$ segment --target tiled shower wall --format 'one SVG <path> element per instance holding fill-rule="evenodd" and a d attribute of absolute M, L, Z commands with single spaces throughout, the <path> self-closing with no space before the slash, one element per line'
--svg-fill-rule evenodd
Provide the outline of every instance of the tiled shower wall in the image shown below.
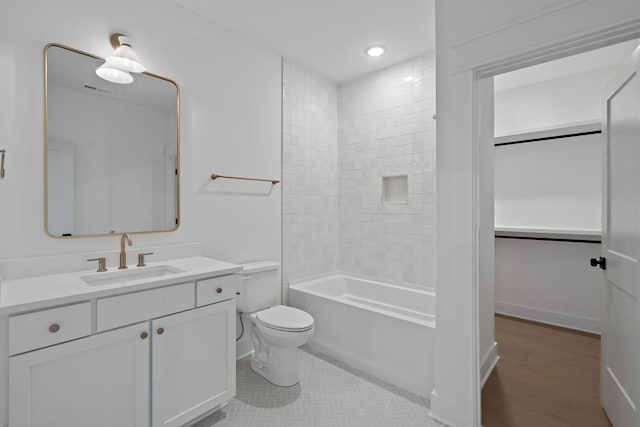
<path fill-rule="evenodd" d="M 434 58 L 432 54 L 422 56 L 340 86 L 338 92 L 338 193 L 339 197 L 338 256 L 338 270 L 426 286 L 433 286 L 433 255 L 434 207 L 435 122 L 433 118 L 435 101 L 435 77 Z M 408 175 L 408 204 L 382 204 L 382 182 L 383 176 Z"/>
<path fill-rule="evenodd" d="M 433 55 L 426 55 L 369 75 L 338 87 L 316 74 L 285 60 L 283 68 L 283 282 L 337 270 L 433 287 L 434 170 L 435 122 L 432 117 L 434 113 L 435 81 Z M 382 204 L 382 180 L 384 176 L 408 175 L 408 204 Z"/>
<path fill-rule="evenodd" d="M 293 280 L 336 270 L 337 250 L 337 86 L 321 76 L 285 60 L 283 64 L 283 283 Z"/>

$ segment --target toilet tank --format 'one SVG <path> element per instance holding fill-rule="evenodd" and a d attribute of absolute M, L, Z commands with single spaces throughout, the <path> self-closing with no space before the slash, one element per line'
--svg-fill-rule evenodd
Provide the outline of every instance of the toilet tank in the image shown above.
<path fill-rule="evenodd" d="M 235 274 L 239 276 L 237 288 L 236 303 L 237 312 L 250 313 L 276 305 L 278 303 L 281 293 L 281 286 L 278 277 L 279 263 L 268 261 L 261 261 L 244 264 L 242 271 Z"/>

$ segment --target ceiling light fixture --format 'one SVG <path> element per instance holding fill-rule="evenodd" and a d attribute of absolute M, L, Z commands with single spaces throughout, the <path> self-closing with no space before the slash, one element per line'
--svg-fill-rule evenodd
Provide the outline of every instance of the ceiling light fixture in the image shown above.
<path fill-rule="evenodd" d="M 113 83 L 124 84 L 128 84 L 133 82 L 133 76 L 129 73 L 141 73 L 145 71 L 145 68 L 132 48 L 133 43 L 132 39 L 119 33 L 113 33 L 110 38 L 110 42 L 115 51 L 106 58 L 105 62 L 96 70 L 96 74 L 103 79 Z"/>
<path fill-rule="evenodd" d="M 113 83 L 124 84 L 128 84 L 133 82 L 133 78 L 129 72 L 120 69 L 112 66 L 108 63 L 105 63 L 96 70 L 96 74 L 100 77 L 105 80 Z"/>
<path fill-rule="evenodd" d="M 106 62 L 124 71 L 135 73 L 141 73 L 145 71 L 145 69 L 136 53 L 134 52 L 132 47 L 133 43 L 132 39 L 119 33 L 111 34 L 110 41 L 115 50 L 112 55 L 111 55 L 106 58 Z"/>
<path fill-rule="evenodd" d="M 372 46 L 368 47 L 365 51 L 366 55 L 370 56 L 371 57 L 378 57 L 382 55 L 386 52 L 386 48 L 385 47 L 380 45 L 375 45 L 377 46 Z"/>

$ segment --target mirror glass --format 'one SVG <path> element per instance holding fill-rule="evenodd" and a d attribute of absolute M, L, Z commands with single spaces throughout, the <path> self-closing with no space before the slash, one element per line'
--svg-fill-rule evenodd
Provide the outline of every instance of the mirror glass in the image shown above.
<path fill-rule="evenodd" d="M 173 81 L 150 73 L 132 74 L 134 81 L 129 84 L 112 83 L 97 76 L 95 70 L 105 62 L 99 57 L 70 48 L 55 44 L 45 47 L 45 205 L 46 209 L 45 222 L 48 234 L 54 237 L 68 237 L 106 235 L 125 232 L 158 232 L 175 230 L 179 223 L 179 89 Z"/>

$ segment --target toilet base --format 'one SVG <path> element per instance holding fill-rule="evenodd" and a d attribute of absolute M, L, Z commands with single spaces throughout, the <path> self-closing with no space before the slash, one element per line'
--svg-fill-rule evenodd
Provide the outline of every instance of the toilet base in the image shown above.
<path fill-rule="evenodd" d="M 277 386 L 289 387 L 295 385 L 299 382 L 298 365 L 298 348 L 277 348 L 271 347 L 269 350 L 269 362 L 265 363 L 258 357 L 252 357 L 251 362 L 251 369 L 255 372 L 263 377 L 271 383 Z"/>
<path fill-rule="evenodd" d="M 298 362 L 298 347 L 305 344 L 314 332 L 314 328 L 301 332 L 287 332 L 272 330 L 262 330 L 253 313 L 248 317 L 252 320 L 249 332 L 254 348 L 254 353 L 251 359 L 251 369 L 275 385 L 287 387 L 299 383 Z"/>

